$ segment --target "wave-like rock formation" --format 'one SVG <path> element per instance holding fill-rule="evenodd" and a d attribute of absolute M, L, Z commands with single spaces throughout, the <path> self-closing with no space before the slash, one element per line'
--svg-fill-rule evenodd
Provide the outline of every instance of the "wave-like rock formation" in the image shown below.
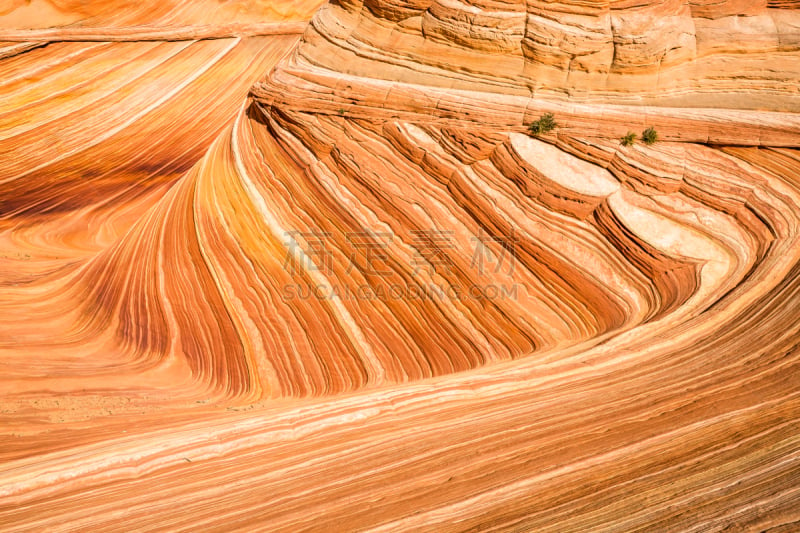
<path fill-rule="evenodd" d="M 610 0 L 335 0 L 319 8 L 301 38 L 298 28 L 318 5 L 304 2 L 82 2 L 34 0 L 0 10 L 0 433 L 0 530 L 637 531 L 794 531 L 800 523 L 800 3 L 784 1 Z M 548 111 L 559 123 L 555 131 L 532 137 L 526 126 Z M 621 135 L 655 127 L 659 143 L 622 145 Z"/>

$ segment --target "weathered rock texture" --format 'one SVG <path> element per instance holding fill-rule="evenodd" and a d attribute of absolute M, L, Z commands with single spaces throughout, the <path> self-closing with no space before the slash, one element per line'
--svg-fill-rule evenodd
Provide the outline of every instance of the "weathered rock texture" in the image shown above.
<path fill-rule="evenodd" d="M 606 1 L 549 0 L 468 2 L 446 1 L 403 2 L 338 0 L 325 5 L 316 16 L 303 42 L 295 52 L 295 66 L 307 64 L 341 73 L 388 81 L 401 80 L 452 89 L 482 90 L 502 94 L 530 96 L 568 96 L 574 101 L 746 109 L 797 110 L 800 104 L 796 81 L 800 75 L 797 53 L 800 48 L 800 14 L 795 5 L 757 2 L 667 0 L 635 2 L 626 0 Z"/>
<path fill-rule="evenodd" d="M 84 12 L 83 3 L 44 2 L 52 23 L 25 24 L 28 3 L 6 11 L 0 39 L 0 499 L 0 530 L 383 530 L 638 531 L 791 530 L 800 526 L 800 38 L 797 2 L 341 0 L 321 7 L 301 37 L 293 24 L 310 5 L 249 2 L 216 4 L 229 18 L 188 2 L 112 3 L 102 13 Z M 529 122 L 552 111 L 560 127 L 536 139 L 524 133 Z M 656 127 L 662 142 L 621 146 L 621 135 Z"/>

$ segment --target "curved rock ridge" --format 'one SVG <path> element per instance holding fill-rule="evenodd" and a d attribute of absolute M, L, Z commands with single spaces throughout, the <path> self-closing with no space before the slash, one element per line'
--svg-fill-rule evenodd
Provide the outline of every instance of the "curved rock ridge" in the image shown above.
<path fill-rule="evenodd" d="M 458 147 L 468 132 L 396 121 L 383 123 L 275 111 L 267 116 L 258 105 L 242 110 L 236 121 L 212 146 L 209 152 L 116 242 L 80 263 L 47 276 L 43 301 L 42 282 L 11 276 L 8 285 L 26 280 L 25 289 L 10 288 L 9 310 L 22 302 L 39 307 L 41 318 L 4 319 L 4 332 L 10 339 L 33 329 L 46 333 L 42 339 L 27 333 L 28 344 L 46 345 L 54 355 L 63 341 L 97 344 L 98 355 L 114 353 L 113 371 L 173 368 L 177 359 L 187 374 L 184 379 L 227 396 L 261 397 L 323 395 L 446 374 L 535 353 L 547 354 L 638 326 L 696 312 L 710 306 L 759 269 L 773 267 L 764 248 L 785 225 L 794 230 L 793 208 L 780 189 L 761 188 L 762 199 L 749 199 L 750 189 L 740 184 L 764 176 L 734 157 L 704 146 L 664 143 L 655 148 L 631 148 L 565 137 L 556 146 L 516 133 L 494 133 L 484 150 L 465 161 Z M 35 362 L 40 379 L 13 384 L 21 392 L 37 391 L 69 377 L 59 357 Z M 107 383 L 109 359 L 95 356 L 74 369 L 78 378 L 96 375 Z M 72 317 L 62 316 L 57 330 L 52 315 L 71 301 L 78 303 Z M 150 274 L 131 276 L 127 267 L 137 261 L 157 267 Z M 41 217 L 53 216 L 41 201 L 35 207 Z M 587 146 L 601 154 L 584 162 Z M 31 182 L 23 176 L 8 183 Z"/>
<path fill-rule="evenodd" d="M 532 531 L 790 531 L 800 526 L 800 317 L 800 115 L 798 109 L 797 1 L 339 0 L 321 7 L 302 36 L 264 30 L 297 19 L 305 4 L 245 2 L 82 3 L 33 0 L 4 8 L 6 39 L 0 48 L 0 429 L 0 530 Z M 556 130 L 533 137 L 526 127 L 544 112 L 555 113 Z M 623 145 L 620 136 L 655 126 L 659 142 Z M 20 23 L 36 6 L 51 13 L 41 24 Z"/>
<path fill-rule="evenodd" d="M 129 413 L 152 409 L 152 404 L 193 403 L 198 389 L 211 380 L 202 377 L 203 365 L 220 366 L 214 353 L 225 342 L 221 337 L 200 346 L 207 349 L 205 362 L 189 362 L 172 332 L 186 317 L 175 320 L 167 310 L 148 301 L 163 288 L 150 271 L 130 276 L 123 272 L 133 265 L 144 265 L 142 254 L 123 256 L 119 242 L 158 209 L 236 115 L 250 85 L 294 45 L 298 35 L 227 37 L 211 28 L 212 40 L 174 39 L 177 25 L 156 27 L 156 38 L 150 41 L 17 43 L 5 45 L 0 70 L 0 169 L 0 308 L 0 339 L 3 419 L 12 429 L 41 421 L 70 421 L 90 419 L 114 409 Z M 160 269 L 159 249 L 148 248 L 156 272 Z M 142 31 L 140 26 L 120 28 L 123 37 Z M 158 231 L 170 244 L 180 233 Z M 133 16 L 125 6 L 117 6 L 125 16 Z M 261 25 L 283 22 L 262 18 Z M 36 405 L 48 406 L 41 418 Z M 86 32 L 105 31 L 86 25 Z M 200 278 L 209 281 L 206 269 Z"/>

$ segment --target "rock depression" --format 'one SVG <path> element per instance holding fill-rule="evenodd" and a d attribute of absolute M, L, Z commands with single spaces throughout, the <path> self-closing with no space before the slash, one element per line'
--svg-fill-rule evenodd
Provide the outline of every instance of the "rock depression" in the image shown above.
<path fill-rule="evenodd" d="M 332 2 L 106 2 L 102 8 L 78 2 L 33 1 L 0 9 L 0 463 L 0 530 L 228 530 L 789 531 L 800 528 L 800 86 L 800 3 L 789 1 L 537 1 L 339 0 Z M 531 137 L 526 126 L 549 111 L 559 124 L 552 133 Z M 660 142 L 623 146 L 621 135 L 655 127 Z"/>

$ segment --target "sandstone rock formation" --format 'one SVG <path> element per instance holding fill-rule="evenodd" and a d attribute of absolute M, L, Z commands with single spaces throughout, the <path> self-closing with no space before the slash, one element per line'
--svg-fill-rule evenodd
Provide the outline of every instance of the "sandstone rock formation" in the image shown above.
<path fill-rule="evenodd" d="M 789 531 L 800 526 L 800 103 L 800 3 L 792 1 L 618 0 L 336 0 L 319 7 L 301 37 L 299 28 L 318 5 L 304 2 L 109 2 L 98 8 L 81 2 L 14 2 L 0 11 L 0 397 L 0 530 L 230 530 Z M 546 111 L 556 115 L 556 131 L 533 138 L 526 127 Z M 661 142 L 622 146 L 620 136 L 656 127 Z"/>

